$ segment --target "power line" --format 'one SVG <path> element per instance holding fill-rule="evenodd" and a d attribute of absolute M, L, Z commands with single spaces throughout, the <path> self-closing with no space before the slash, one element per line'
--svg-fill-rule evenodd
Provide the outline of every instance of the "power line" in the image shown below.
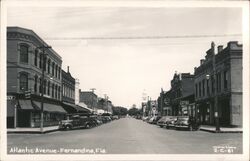
<path fill-rule="evenodd" d="M 222 37 L 227 37 L 238 36 L 242 36 L 242 34 L 220 34 L 222 35 L 216 34 L 218 35 L 186 35 L 164 36 L 122 36 L 114 37 L 116 36 L 98 37 L 99 36 L 95 37 L 48 37 L 43 39 L 50 40 L 115 40 L 122 39 L 120 40 L 133 39 L 137 40 L 144 39 L 174 39 L 191 38 L 205 38 Z"/>

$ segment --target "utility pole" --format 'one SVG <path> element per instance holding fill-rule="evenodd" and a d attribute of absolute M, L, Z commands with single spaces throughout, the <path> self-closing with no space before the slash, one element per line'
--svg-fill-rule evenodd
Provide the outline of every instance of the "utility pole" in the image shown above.
<path fill-rule="evenodd" d="M 42 75 L 41 90 L 41 107 L 40 116 L 41 114 L 40 118 L 41 116 L 40 125 L 40 131 L 43 132 L 44 122 L 44 74 L 46 66 L 44 65 L 46 65 L 45 58 L 46 54 L 45 53 L 45 49 L 51 48 L 51 46 L 47 46 L 43 45 L 43 46 L 37 48 L 42 48 L 42 61 L 41 59 L 42 63 Z"/>
<path fill-rule="evenodd" d="M 214 103 L 215 113 L 214 112 L 216 127 L 215 131 L 218 132 L 220 132 L 219 114 L 218 103 L 217 88 L 217 81 L 218 81 L 216 77 L 216 64 L 215 60 L 216 62 L 215 55 L 215 46 L 214 42 L 212 42 L 211 47 L 212 47 L 213 57 L 213 69 L 214 85 Z"/>

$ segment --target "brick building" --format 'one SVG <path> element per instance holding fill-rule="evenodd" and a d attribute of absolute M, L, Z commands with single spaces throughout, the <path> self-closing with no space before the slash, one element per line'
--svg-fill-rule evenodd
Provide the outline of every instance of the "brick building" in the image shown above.
<path fill-rule="evenodd" d="M 217 46 L 217 54 L 215 54 L 215 46 L 212 42 L 211 47 L 206 53 L 205 59 L 201 59 L 199 67 L 195 68 L 195 99 L 197 108 L 196 112 L 197 112 L 198 117 L 203 124 L 215 124 L 215 113 L 217 112 L 215 109 L 215 98 L 217 99 L 218 115 L 220 121 L 220 125 L 225 126 L 234 125 L 238 126 L 242 126 L 242 61 L 242 45 L 238 44 L 238 42 L 229 42 L 224 50 L 222 46 Z"/>
<path fill-rule="evenodd" d="M 62 119 L 66 111 L 61 106 L 61 70 L 62 58 L 51 48 L 43 48 L 48 46 L 36 33 L 31 30 L 18 27 L 8 27 L 7 30 L 7 128 L 24 127 L 38 127 L 40 124 L 41 101 L 43 100 L 44 104 L 44 126 L 57 125 L 60 119 Z M 44 82 L 42 75 L 44 69 Z M 42 90 L 42 82 L 44 87 Z M 41 96 L 43 92 L 44 97 Z"/>
<path fill-rule="evenodd" d="M 80 96 L 79 100 L 80 102 L 84 102 L 88 107 L 89 108 L 95 111 L 97 110 L 98 106 L 97 107 L 98 101 L 98 97 L 94 92 L 90 91 L 80 91 Z"/>
<path fill-rule="evenodd" d="M 194 104 L 194 75 L 193 75 L 189 73 L 178 73 L 180 74 L 175 73 L 173 78 L 171 81 L 171 86 L 170 93 L 168 93 L 168 97 L 170 97 L 172 111 L 172 115 L 178 116 L 179 115 L 192 115 L 188 112 L 194 110 L 194 106 L 191 105 Z"/>

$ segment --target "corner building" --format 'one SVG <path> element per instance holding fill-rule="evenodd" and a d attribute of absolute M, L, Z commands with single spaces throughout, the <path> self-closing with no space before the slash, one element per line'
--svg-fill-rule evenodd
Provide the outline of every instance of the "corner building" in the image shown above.
<path fill-rule="evenodd" d="M 62 107 L 60 102 L 62 97 L 61 90 L 61 70 L 62 58 L 51 48 L 44 48 L 44 55 L 42 46 L 48 46 L 36 33 L 31 30 L 18 27 L 8 27 L 7 30 L 7 128 L 26 127 L 39 127 L 40 123 L 41 103 L 42 99 L 41 94 L 44 94 L 43 100 L 44 104 L 44 126 L 49 126 L 58 125 L 59 121 L 63 118 L 66 112 Z M 44 70 L 44 79 L 42 76 L 42 70 Z M 44 84 L 42 90 L 42 79 Z"/>
<path fill-rule="evenodd" d="M 243 70 L 242 61 L 242 45 L 237 42 L 233 41 L 227 44 L 226 48 L 223 49 L 223 46 L 217 46 L 217 54 L 215 54 L 215 46 L 212 42 L 211 47 L 206 53 L 205 59 L 200 60 L 200 65 L 195 70 L 195 92 L 196 112 L 198 117 L 202 124 L 206 124 L 215 125 L 215 116 L 217 115 L 219 118 L 219 122 L 221 126 L 242 126 L 242 68 Z M 216 115 L 215 106 L 215 97 L 217 97 L 217 102 L 218 112 Z"/>

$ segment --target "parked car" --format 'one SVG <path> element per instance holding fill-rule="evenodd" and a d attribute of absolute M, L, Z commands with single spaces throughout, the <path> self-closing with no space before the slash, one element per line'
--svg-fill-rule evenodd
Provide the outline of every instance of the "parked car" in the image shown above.
<path fill-rule="evenodd" d="M 175 124 L 177 120 L 177 116 L 170 116 L 168 120 L 166 121 L 166 125 L 165 125 L 167 129 L 172 128 L 176 127 L 175 126 Z"/>
<path fill-rule="evenodd" d="M 151 117 L 148 121 L 148 123 L 153 124 L 153 122 L 155 118 L 155 116 Z"/>
<path fill-rule="evenodd" d="M 146 121 L 148 117 L 148 116 L 145 116 L 141 118 L 143 119 L 141 120 Z"/>
<path fill-rule="evenodd" d="M 119 116 L 117 115 L 115 115 L 113 116 L 112 117 L 113 120 L 118 120 L 119 118 Z"/>
<path fill-rule="evenodd" d="M 154 116 L 153 123 L 153 124 L 157 124 L 158 120 L 162 119 L 161 118 L 160 116 L 156 116 L 155 118 Z"/>
<path fill-rule="evenodd" d="M 195 118 L 187 116 L 179 116 L 175 124 L 175 128 L 178 129 L 187 129 L 191 131 L 196 130 L 200 129 L 199 128 L 199 124 L 195 119 Z"/>
<path fill-rule="evenodd" d="M 66 120 L 61 120 L 59 123 L 59 129 L 68 130 L 80 128 L 90 128 L 94 126 L 96 126 L 96 124 L 93 118 L 92 118 L 88 116 L 73 115 L 69 115 Z"/>
<path fill-rule="evenodd" d="M 161 127 L 161 128 L 166 126 L 167 121 L 171 119 L 172 116 L 164 116 L 162 117 L 157 121 L 157 125 Z"/>

